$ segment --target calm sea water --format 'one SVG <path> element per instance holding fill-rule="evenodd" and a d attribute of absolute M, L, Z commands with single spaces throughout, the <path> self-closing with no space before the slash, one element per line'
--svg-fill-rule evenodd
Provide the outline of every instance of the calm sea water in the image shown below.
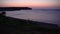
<path fill-rule="evenodd" d="M 6 16 L 17 18 L 22 19 L 31 20 L 36 21 L 49 23 L 56 24 L 60 25 L 60 11 L 49 11 L 37 10 L 21 10 L 19 11 L 6 11 Z"/>

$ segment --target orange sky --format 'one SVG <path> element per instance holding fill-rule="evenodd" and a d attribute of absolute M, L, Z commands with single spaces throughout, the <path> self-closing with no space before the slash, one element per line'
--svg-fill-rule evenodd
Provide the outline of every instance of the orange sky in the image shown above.
<path fill-rule="evenodd" d="M 4 1 L 0 1 L 0 7 L 27 7 L 25 6 L 32 7 L 48 7 L 59 6 L 59 2 L 58 4 L 57 0 L 53 1 L 55 0 L 51 1 L 53 0 L 46 1 L 48 0 L 42 0 L 44 1 L 40 0 L 37 0 L 33 1 L 35 0 L 31 1 L 33 0 L 27 1 L 28 0 L 22 1 L 24 0 L 20 1 L 22 0 L 15 0 L 11 1 L 13 0 L 7 0 L 9 1 L 6 0 Z"/>

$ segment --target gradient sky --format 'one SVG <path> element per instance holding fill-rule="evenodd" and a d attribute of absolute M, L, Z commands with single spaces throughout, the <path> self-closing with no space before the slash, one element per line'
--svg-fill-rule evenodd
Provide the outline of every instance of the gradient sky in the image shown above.
<path fill-rule="evenodd" d="M 0 7 L 28 7 L 26 6 L 35 8 L 38 7 L 36 8 L 41 7 L 53 7 L 57 6 L 55 7 L 60 6 L 59 3 L 60 0 L 0 0 Z"/>

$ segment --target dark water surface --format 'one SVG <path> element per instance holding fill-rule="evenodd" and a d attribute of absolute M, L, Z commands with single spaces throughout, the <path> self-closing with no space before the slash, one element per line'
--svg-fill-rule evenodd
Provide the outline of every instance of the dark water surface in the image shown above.
<path fill-rule="evenodd" d="M 5 15 L 7 16 L 16 18 L 23 19 L 36 21 L 49 23 L 56 24 L 60 25 L 60 11 L 49 11 L 37 10 L 22 10 L 18 11 L 6 11 L 7 14 Z"/>

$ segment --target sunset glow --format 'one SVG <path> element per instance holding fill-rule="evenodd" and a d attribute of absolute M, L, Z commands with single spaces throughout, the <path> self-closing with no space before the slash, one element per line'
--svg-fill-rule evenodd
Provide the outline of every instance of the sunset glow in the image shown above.
<path fill-rule="evenodd" d="M 26 6 L 31 7 L 48 7 L 59 6 L 59 2 L 58 1 L 60 0 L 0 0 L 0 7 L 28 7 Z"/>

